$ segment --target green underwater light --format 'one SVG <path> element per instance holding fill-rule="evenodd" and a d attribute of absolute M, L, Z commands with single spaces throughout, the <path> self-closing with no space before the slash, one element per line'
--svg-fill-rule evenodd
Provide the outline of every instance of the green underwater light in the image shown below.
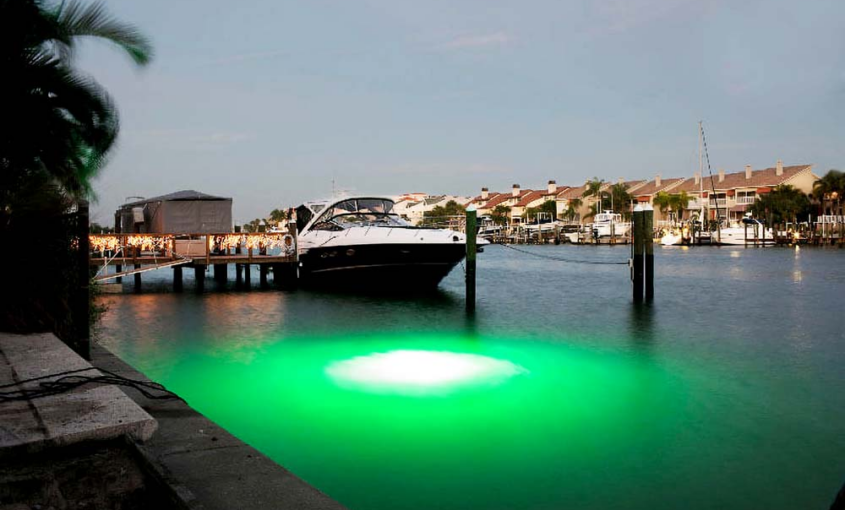
<path fill-rule="evenodd" d="M 335 362 L 326 367 L 326 374 L 337 384 L 342 387 L 380 393 L 421 394 L 444 393 L 470 386 L 483 386 L 497 385 L 514 376 L 528 372 L 524 368 L 511 362 L 482 355 L 441 351 L 411 350 L 396 350 L 387 352 L 378 352 Z"/>

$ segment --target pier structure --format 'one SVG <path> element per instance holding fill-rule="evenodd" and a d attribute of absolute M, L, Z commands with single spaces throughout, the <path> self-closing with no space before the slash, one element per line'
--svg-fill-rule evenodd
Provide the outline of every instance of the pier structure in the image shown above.
<path fill-rule="evenodd" d="M 205 290 L 207 272 L 211 271 L 214 282 L 219 286 L 227 285 L 229 264 L 235 264 L 236 286 L 248 288 L 252 285 L 252 266 L 258 266 L 258 281 L 261 288 L 269 286 L 268 276 L 272 271 L 272 283 L 279 288 L 295 288 L 297 279 L 296 229 L 292 227 L 286 232 L 230 233 L 210 233 L 194 234 L 172 233 L 128 234 L 89 234 L 88 241 L 90 248 L 90 266 L 97 270 L 94 282 L 122 281 L 123 277 L 133 276 L 135 291 L 140 291 L 142 274 L 150 271 L 171 268 L 173 272 L 173 288 L 177 293 L 183 289 L 183 269 L 194 270 L 197 291 Z"/>

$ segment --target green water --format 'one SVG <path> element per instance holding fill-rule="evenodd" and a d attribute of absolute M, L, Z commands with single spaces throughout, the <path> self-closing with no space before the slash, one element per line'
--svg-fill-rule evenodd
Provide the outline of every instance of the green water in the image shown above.
<path fill-rule="evenodd" d="M 659 251 L 658 302 L 651 308 L 632 308 L 624 276 L 616 267 L 561 266 L 489 249 L 481 263 L 479 315 L 472 321 L 463 317 L 459 274 L 449 275 L 440 295 L 420 301 L 296 292 L 210 293 L 202 296 L 153 293 L 110 297 L 100 340 L 146 374 L 184 396 L 192 406 L 351 509 L 734 508 L 827 508 L 845 477 L 845 378 L 840 367 L 845 344 L 840 311 L 845 255 L 838 252 L 796 253 L 783 250 Z M 618 249 L 571 252 L 579 248 L 533 247 L 537 250 L 611 260 L 625 255 Z M 729 279 L 715 280 L 701 265 L 712 264 Z"/>

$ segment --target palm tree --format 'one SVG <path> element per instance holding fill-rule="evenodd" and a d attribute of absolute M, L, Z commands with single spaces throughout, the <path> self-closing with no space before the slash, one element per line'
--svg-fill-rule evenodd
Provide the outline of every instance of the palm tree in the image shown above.
<path fill-rule="evenodd" d="M 678 219 L 680 220 L 683 214 L 683 212 L 687 207 L 692 198 L 686 191 L 681 191 L 680 193 L 672 194 L 670 198 L 670 206 L 672 210 L 678 213 Z"/>
<path fill-rule="evenodd" d="M 567 207 L 563 214 L 564 218 L 568 219 L 570 221 L 574 220 L 578 213 L 578 211 L 582 205 L 582 200 L 579 198 L 572 198 L 567 201 Z"/>
<path fill-rule="evenodd" d="M 661 216 L 665 216 L 667 212 L 672 206 L 673 199 L 669 194 L 664 191 L 660 191 L 653 197 L 652 204 L 660 210 Z"/>
<path fill-rule="evenodd" d="M 833 214 L 841 213 L 841 209 L 840 205 L 842 196 L 845 191 L 845 173 L 831 168 L 826 175 L 813 184 L 812 197 L 820 201 L 822 207 L 821 214 L 827 214 L 826 201 L 835 201 L 836 207 L 831 207 Z"/>
<path fill-rule="evenodd" d="M 604 197 L 605 193 L 601 191 L 604 184 L 604 180 L 597 177 L 595 177 L 589 181 L 588 180 L 585 186 L 585 190 L 582 195 L 584 198 L 593 196 L 596 197 L 597 202 L 601 202 Z M 599 206 L 595 207 L 597 212 Z M 591 214 L 594 215 L 595 211 Z"/>
<path fill-rule="evenodd" d="M 632 211 L 630 207 L 633 197 L 628 191 L 628 187 L 623 183 L 616 183 L 610 187 L 610 198 L 614 209 L 620 213 L 625 221 L 631 220 L 630 219 Z"/>
<path fill-rule="evenodd" d="M 81 197 L 90 193 L 90 181 L 102 167 L 116 139 L 119 126 L 117 112 L 107 92 L 93 80 L 73 68 L 73 56 L 78 40 L 83 37 L 92 37 L 112 43 L 122 50 L 139 66 L 147 65 L 152 53 L 149 42 L 132 26 L 118 21 L 109 15 L 101 3 L 84 5 L 77 0 L 72 0 L 56 5 L 48 4 L 41 0 L 0 0 L 0 73 L 3 77 L 0 96 L 11 107 L 5 108 L 0 130 L 0 189 L 13 190 L 25 180 L 36 178 L 54 182 L 72 196 Z M 6 206 L 9 196 L 0 196 Z"/>

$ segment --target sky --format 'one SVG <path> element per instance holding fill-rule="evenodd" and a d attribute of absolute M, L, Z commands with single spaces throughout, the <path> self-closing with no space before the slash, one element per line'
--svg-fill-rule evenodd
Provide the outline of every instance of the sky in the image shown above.
<path fill-rule="evenodd" d="M 811 163 L 819 176 L 831 168 L 845 169 L 845 3 L 840 0 L 583 0 L 516 1 L 480 0 L 243 0 L 106 0 L 106 7 L 119 19 L 133 23 L 152 40 L 156 54 L 150 66 L 136 70 L 127 57 L 102 41 L 85 41 L 76 64 L 111 92 L 121 116 L 120 140 L 95 184 L 94 222 L 113 224 L 113 211 L 130 196 L 149 197 L 187 188 L 232 198 L 236 223 L 266 216 L 273 209 L 330 196 L 333 190 L 391 195 L 409 192 L 474 195 L 483 187 L 506 192 L 516 182 L 524 188 L 542 188 L 552 178 L 560 185 L 578 185 L 595 176 L 609 180 L 692 176 L 698 169 L 698 122 L 703 120 L 712 172 L 772 167 L 779 158 L 787 165 Z"/>

